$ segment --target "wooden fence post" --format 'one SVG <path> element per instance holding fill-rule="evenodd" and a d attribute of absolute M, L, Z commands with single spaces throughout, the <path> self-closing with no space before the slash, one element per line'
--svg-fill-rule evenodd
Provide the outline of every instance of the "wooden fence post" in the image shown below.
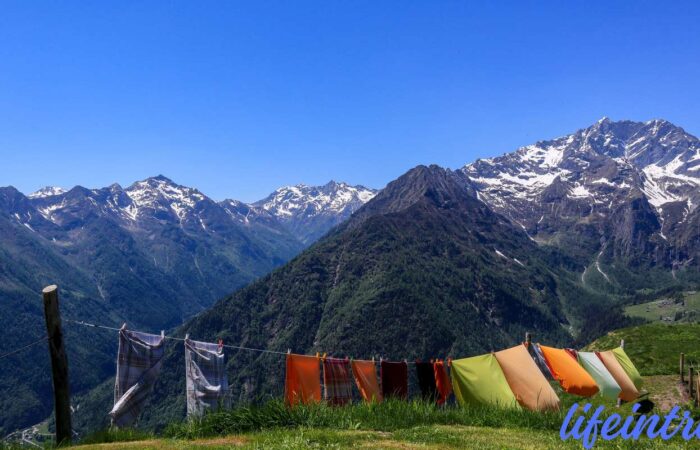
<path fill-rule="evenodd" d="M 691 400 L 695 398 L 694 395 L 693 373 L 693 367 L 691 366 L 692 367 L 688 367 L 688 390 L 689 396 Z"/>
<path fill-rule="evenodd" d="M 56 445 L 62 445 L 70 444 L 72 440 L 71 414 L 67 355 L 64 347 L 59 308 L 58 288 L 55 284 L 44 288 L 42 292 L 43 296 L 44 310 L 51 361 L 55 408 L 56 436 Z"/>
<path fill-rule="evenodd" d="M 680 380 L 682 384 L 684 382 L 685 362 L 685 357 L 684 353 L 680 353 L 680 360 L 679 364 L 680 368 Z"/>

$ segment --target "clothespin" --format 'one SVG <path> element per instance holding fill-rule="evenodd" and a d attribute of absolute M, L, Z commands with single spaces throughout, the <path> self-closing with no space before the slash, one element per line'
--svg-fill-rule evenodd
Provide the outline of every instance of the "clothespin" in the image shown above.
<path fill-rule="evenodd" d="M 291 354 L 291 349 L 288 348 L 287 353 L 288 355 Z"/>
<path fill-rule="evenodd" d="M 315 355 L 318 360 L 319 357 L 319 352 L 316 352 L 316 355 Z"/>
<path fill-rule="evenodd" d="M 328 353 L 324 352 L 322 357 L 322 361 L 323 359 L 325 362 L 326 358 L 327 354 Z"/>
<path fill-rule="evenodd" d="M 448 357 L 447 361 L 448 365 L 448 367 L 451 367 L 452 359 L 451 357 Z"/>
<path fill-rule="evenodd" d="M 164 330 L 161 330 L 161 335 L 160 333 L 161 338 L 164 338 L 165 337 L 164 332 Z"/>
<path fill-rule="evenodd" d="M 128 323 L 124 322 L 120 329 L 121 330 L 126 330 L 127 328 L 127 324 Z"/>
<path fill-rule="evenodd" d="M 185 338 L 186 341 L 189 340 L 189 333 L 186 333 Z"/>
<path fill-rule="evenodd" d="M 220 352 L 222 351 L 224 346 L 222 337 L 221 339 L 220 337 L 218 340 L 218 352 Z"/>

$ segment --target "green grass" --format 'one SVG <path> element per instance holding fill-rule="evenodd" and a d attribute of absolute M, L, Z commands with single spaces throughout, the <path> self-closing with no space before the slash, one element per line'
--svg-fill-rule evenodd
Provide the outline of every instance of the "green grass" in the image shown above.
<path fill-rule="evenodd" d="M 206 415 L 200 420 L 171 424 L 164 432 L 164 436 L 180 439 L 190 439 L 243 433 L 278 428 L 329 428 L 341 430 L 360 430 L 391 431 L 426 425 L 457 425 L 485 427 L 499 427 L 508 426 L 544 430 L 558 430 L 562 420 L 562 413 L 541 413 L 523 410 L 512 410 L 486 406 L 464 408 L 453 406 L 442 408 L 432 404 L 419 401 L 389 401 L 379 404 L 369 404 L 360 403 L 340 408 L 321 405 L 300 406 L 288 409 L 281 401 L 271 401 L 260 406 L 240 407 L 232 410 L 215 412 Z"/>
<path fill-rule="evenodd" d="M 628 306 L 624 309 L 626 316 L 640 318 L 653 322 L 672 323 L 692 323 L 700 320 L 700 292 L 688 292 L 673 298 L 669 297 L 655 300 L 645 303 Z"/>
<path fill-rule="evenodd" d="M 677 374 L 679 370 L 679 356 L 681 352 L 685 353 L 687 362 L 700 362 L 700 324 L 682 324 L 670 325 L 658 323 L 653 323 L 634 327 L 616 330 L 598 339 L 586 347 L 587 350 L 606 350 L 619 346 L 621 338 L 625 340 L 625 350 L 642 375 L 664 375 Z"/>

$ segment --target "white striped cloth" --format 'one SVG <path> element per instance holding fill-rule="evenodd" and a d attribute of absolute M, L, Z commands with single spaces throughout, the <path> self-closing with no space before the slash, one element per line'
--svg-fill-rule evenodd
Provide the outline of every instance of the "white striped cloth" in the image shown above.
<path fill-rule="evenodd" d="M 188 417 L 199 417 L 208 409 L 226 408 L 229 406 L 228 387 L 224 356 L 222 349 L 218 344 L 201 342 L 185 339 L 187 410 Z"/>
<path fill-rule="evenodd" d="M 155 335 L 127 330 L 123 327 L 119 332 L 119 345 L 114 395 L 114 405 L 109 414 L 114 425 L 120 427 L 126 427 L 131 425 L 136 421 L 147 398 L 152 390 L 161 368 L 164 351 L 164 335 Z"/>

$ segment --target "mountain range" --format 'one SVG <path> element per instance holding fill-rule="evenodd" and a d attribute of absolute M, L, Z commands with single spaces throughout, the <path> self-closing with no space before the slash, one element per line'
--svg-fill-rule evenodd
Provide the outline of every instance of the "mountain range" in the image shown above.
<path fill-rule="evenodd" d="M 556 345 L 584 344 L 609 330 L 632 322 L 621 313 L 626 304 L 700 286 L 700 195 L 700 142 L 681 128 L 662 120 L 642 122 L 603 120 L 561 138 L 538 142 L 499 157 L 478 160 L 455 170 L 419 165 L 378 191 L 334 182 L 318 187 L 300 185 L 282 188 L 252 205 L 232 200 L 212 201 L 195 189 L 182 187 L 161 176 L 138 182 L 126 189 L 115 185 L 99 190 L 48 188 L 26 197 L 10 187 L 0 191 L 0 225 L 14 235 L 0 242 L 2 286 L 18 286 L 0 293 L 13 298 L 3 316 L 17 313 L 21 323 L 41 326 L 36 286 L 58 280 L 63 287 L 65 315 L 150 330 L 179 325 L 173 332 L 203 340 L 223 338 L 226 343 L 262 349 L 370 357 L 403 358 L 467 356 L 515 344 L 527 330 L 538 340 Z M 68 326 L 70 367 L 77 366 L 76 424 L 83 430 L 103 426 L 111 398 L 111 381 L 97 381 L 114 373 L 115 336 L 105 332 L 85 346 L 88 335 Z M 227 353 L 233 399 L 243 402 L 282 394 L 283 357 L 239 351 Z M 141 425 L 155 429 L 184 414 L 182 348 L 175 343 L 168 347 L 163 371 Z M 19 376 L 32 368 L 18 359 L 18 368 L 3 376 L 41 405 L 31 410 L 4 402 L 0 407 L 13 409 L 12 419 L 1 424 L 5 429 L 34 421 L 50 409 L 38 375 L 28 381 Z M 26 338 L 5 318 L 15 344 Z"/>
<path fill-rule="evenodd" d="M 149 330 L 167 329 L 176 326 L 222 297 L 279 266 L 300 252 L 312 236 L 322 235 L 373 195 L 373 190 L 332 182 L 320 187 L 297 186 L 278 190 L 259 207 L 232 200 L 214 201 L 196 189 L 178 185 L 162 175 L 134 183 L 126 189 L 116 184 L 100 189 L 47 187 L 27 196 L 11 187 L 0 188 L 0 307 L 1 341 L 0 352 L 4 353 L 44 334 L 39 291 L 43 286 L 54 283 L 60 286 L 62 308 L 66 317 L 75 320 L 96 321 L 116 327 L 123 322 Z M 50 381 L 47 370 L 37 371 L 38 359 L 47 368 L 45 351 L 26 357 L 7 358 L 1 364 L 13 364 L 13 368 L 0 377 L 0 406 L 7 412 L 0 416 L 0 433 L 37 422 L 50 413 Z M 66 325 L 74 393 L 78 393 L 113 371 L 112 341 L 105 336 L 94 337 L 77 326 Z M 96 353 L 96 361 L 73 355 Z M 22 385 L 20 395 L 9 393 Z M 90 339 L 91 348 L 84 348 L 86 339 Z"/>

